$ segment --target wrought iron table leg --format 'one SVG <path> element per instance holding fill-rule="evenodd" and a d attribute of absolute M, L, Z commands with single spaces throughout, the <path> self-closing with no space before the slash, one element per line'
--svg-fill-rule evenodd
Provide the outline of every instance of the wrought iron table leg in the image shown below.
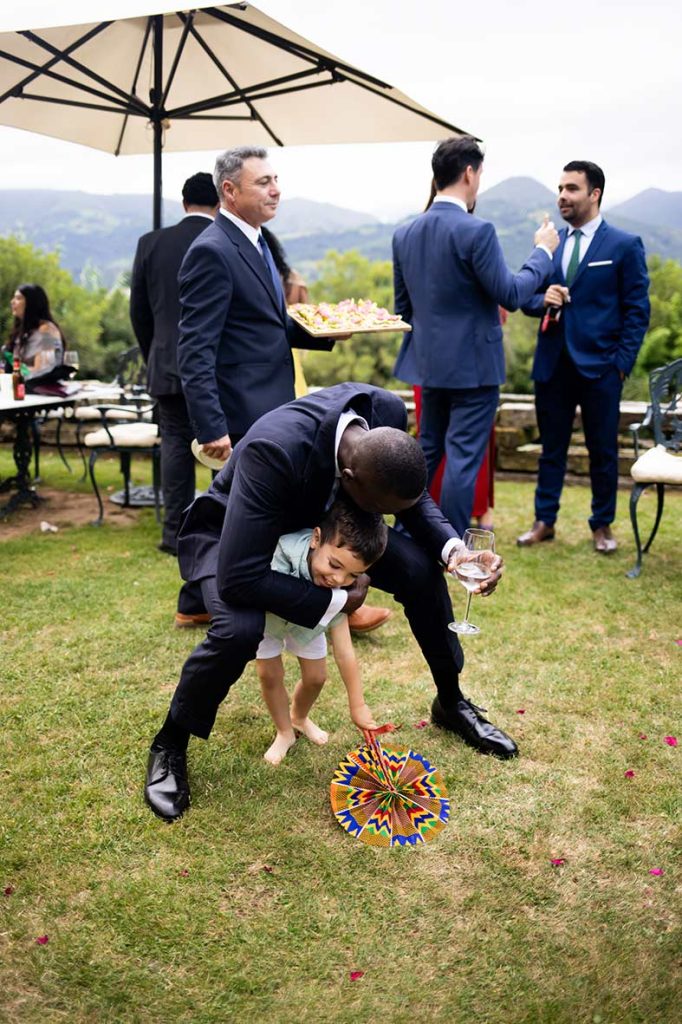
<path fill-rule="evenodd" d="M 0 490 L 6 491 L 15 486 L 16 492 L 5 505 L 0 508 L 0 519 L 4 519 L 24 503 L 36 508 L 42 500 L 32 486 L 29 470 L 33 450 L 31 424 L 33 415 L 21 413 L 16 419 L 16 433 L 13 451 L 14 459 L 17 470 L 17 475 L 4 481 Z"/>

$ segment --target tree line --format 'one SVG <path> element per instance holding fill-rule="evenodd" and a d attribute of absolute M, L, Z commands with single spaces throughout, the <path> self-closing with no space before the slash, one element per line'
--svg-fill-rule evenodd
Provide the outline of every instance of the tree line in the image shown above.
<path fill-rule="evenodd" d="M 59 265 L 59 256 L 12 237 L 0 238 L 0 333 L 4 342 L 9 338 L 13 323 L 8 302 L 19 283 L 40 283 L 50 297 L 51 307 L 65 334 L 68 347 L 79 351 L 81 377 L 113 379 L 120 354 L 135 343 L 128 315 L 128 289 L 124 278 L 115 289 L 105 290 L 92 279 L 89 286 L 77 283 L 69 272 Z M 633 373 L 624 389 L 624 398 L 646 398 L 649 371 L 682 356 L 682 263 L 656 256 L 649 257 L 651 312 L 651 323 Z M 308 384 L 324 386 L 351 379 L 389 387 L 401 387 L 391 373 L 403 335 L 392 333 L 358 335 L 337 344 L 333 353 L 303 352 L 304 367 Z M 380 306 L 393 309 L 392 261 L 371 261 L 356 251 L 341 252 L 331 251 L 317 264 L 317 277 L 311 288 L 311 301 L 339 301 L 345 298 L 371 298 Z M 504 327 L 508 392 L 527 393 L 533 391 L 530 375 L 538 322 L 518 312 L 509 316 Z"/>

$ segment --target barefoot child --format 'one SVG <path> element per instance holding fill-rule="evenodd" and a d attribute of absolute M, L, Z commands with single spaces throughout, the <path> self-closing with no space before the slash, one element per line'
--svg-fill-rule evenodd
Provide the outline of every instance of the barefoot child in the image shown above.
<path fill-rule="evenodd" d="M 296 740 L 296 730 L 318 745 L 326 744 L 329 736 L 307 716 L 326 681 L 326 628 L 330 631 L 334 657 L 347 691 L 351 718 L 360 729 L 377 728 L 372 714 L 365 702 L 357 661 L 353 650 L 347 615 L 339 612 L 326 627 L 305 628 L 267 612 L 264 635 L 257 652 L 257 668 L 263 696 L 277 729 L 276 738 L 263 757 L 273 765 L 279 764 Z M 387 528 L 380 514 L 365 512 L 343 500 L 337 500 L 317 527 L 281 536 L 271 564 L 273 570 L 310 580 L 317 586 L 332 588 L 349 586 L 383 554 L 387 543 Z M 281 653 L 285 647 L 298 657 L 302 677 L 295 687 L 290 710 L 288 695 L 284 683 L 284 669 Z"/>

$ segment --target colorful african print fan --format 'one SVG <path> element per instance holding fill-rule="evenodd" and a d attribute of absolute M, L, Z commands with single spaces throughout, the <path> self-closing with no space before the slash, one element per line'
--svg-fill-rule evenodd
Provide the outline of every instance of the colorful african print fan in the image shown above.
<path fill-rule="evenodd" d="M 385 847 L 415 845 L 431 841 L 444 827 L 449 817 L 450 805 L 444 781 L 440 773 L 420 754 L 412 750 L 395 750 L 383 748 L 375 732 L 365 731 L 366 744 L 348 753 L 335 772 L 330 789 L 331 805 L 336 818 L 346 831 L 368 845 Z"/>

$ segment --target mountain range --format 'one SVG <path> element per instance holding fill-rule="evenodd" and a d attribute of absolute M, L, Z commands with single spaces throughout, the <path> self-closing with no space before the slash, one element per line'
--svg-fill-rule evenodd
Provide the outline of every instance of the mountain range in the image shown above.
<path fill-rule="evenodd" d="M 0 235 L 15 235 L 46 250 L 60 250 L 61 263 L 78 278 L 89 277 L 95 270 L 106 285 L 112 285 L 131 265 L 138 237 L 150 229 L 151 199 L 144 195 L 100 195 L 71 191 L 0 190 Z M 372 215 L 329 204 L 296 198 L 282 201 L 273 228 L 284 244 L 290 263 L 309 278 L 314 277 L 315 265 L 329 249 L 344 251 L 356 249 L 369 259 L 390 259 L 392 235 L 397 225 L 384 223 Z M 514 176 L 480 194 L 476 214 L 494 223 L 508 264 L 515 269 L 523 263 L 530 249 L 534 230 L 546 211 L 559 222 L 554 193 L 532 178 Z M 651 188 L 605 211 L 605 216 L 614 225 L 641 236 L 648 253 L 682 261 L 682 193 Z M 164 223 L 173 224 L 183 215 L 180 203 L 164 200 Z"/>

